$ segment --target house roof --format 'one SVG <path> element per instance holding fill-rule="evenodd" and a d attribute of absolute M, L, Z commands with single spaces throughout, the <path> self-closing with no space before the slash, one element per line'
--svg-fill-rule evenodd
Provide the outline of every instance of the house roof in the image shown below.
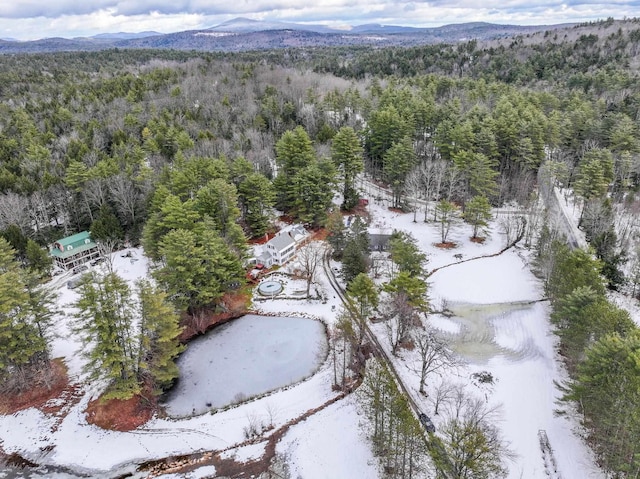
<path fill-rule="evenodd" d="M 272 254 L 269 252 L 265 250 L 257 257 L 258 260 L 262 260 L 263 264 L 265 262 L 268 262 L 269 259 L 272 258 Z"/>
<path fill-rule="evenodd" d="M 269 244 L 273 246 L 276 250 L 281 251 L 296 243 L 293 238 L 287 233 L 282 233 L 284 234 L 279 234 L 270 240 Z"/>
<path fill-rule="evenodd" d="M 73 245 L 79 242 L 84 243 L 85 239 L 90 239 L 90 235 L 89 231 L 84 231 L 61 239 L 55 242 L 65 247 L 68 245 Z"/>
<path fill-rule="evenodd" d="M 74 248 L 70 250 L 61 251 L 57 248 L 53 248 L 50 252 L 50 256 L 61 258 L 67 258 L 78 254 L 93 248 L 95 248 L 98 246 L 92 241 L 86 244 L 82 244 L 79 246 L 72 247 Z"/>
<path fill-rule="evenodd" d="M 67 258 L 97 247 L 96 243 L 92 240 L 88 231 L 84 231 L 79 233 L 63 238 L 55 242 L 53 247 L 50 252 L 51 256 L 59 258 Z"/>

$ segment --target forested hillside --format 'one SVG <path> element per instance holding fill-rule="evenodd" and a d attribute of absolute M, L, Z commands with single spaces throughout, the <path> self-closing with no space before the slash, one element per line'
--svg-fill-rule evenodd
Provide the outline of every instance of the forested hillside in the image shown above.
<path fill-rule="evenodd" d="M 637 232 L 640 143 L 638 139 L 640 84 L 636 71 L 640 25 L 631 20 L 621 23 L 603 22 L 586 26 L 592 33 L 566 37 L 552 33 L 481 45 L 477 42 L 408 48 L 372 49 L 365 48 L 288 50 L 234 55 L 140 50 L 0 56 L 0 225 L 1 281 L 25 291 L 13 296 L 3 287 L 0 315 L 0 376 L 8 378 L 20 373 L 21 381 L 6 382 L 17 389 L 27 387 L 29 375 L 48 367 L 46 337 L 49 299 L 30 290 L 34 275 L 47 278 L 51 268 L 42 249 L 63 236 L 88 229 L 96 240 L 113 247 L 126 242 L 142 245 L 155 264 L 153 275 L 162 291 L 145 290 L 156 311 L 166 308 L 165 300 L 189 319 L 221 305 L 223 294 L 243 281 L 247 240 L 273 230 L 274 208 L 311 227 L 326 225 L 334 193 L 341 193 L 343 209 L 351 209 L 359 199 L 354 180 L 361 171 L 393 189 L 393 207 L 411 209 L 410 197 L 425 199 L 424 220 L 442 220 L 444 212 L 459 208 L 479 211 L 479 217 L 466 213 L 467 222 L 480 221 L 488 207 L 514 202 L 525 208 L 534 200 L 540 178 L 572 190 L 581 205 L 581 223 L 598 259 L 569 255 L 545 227 L 538 242 L 538 268 L 547 282 L 565 358 L 574 377 L 567 386 L 567 400 L 577 400 L 604 468 L 623 477 L 635 477 L 640 469 L 640 410 L 637 327 L 606 300 L 605 283 L 588 275 L 603 272 L 607 288 L 636 295 L 640 281 L 640 254 Z M 132 395 L 149 374 L 157 374 L 153 388 L 160 388 L 172 379 L 165 364 L 160 371 L 136 370 L 137 355 L 114 372 L 113 395 Z M 600 372 L 615 369 L 619 359 L 627 369 L 615 371 L 617 391 L 614 398 Z M 153 346 L 140 343 L 141 351 L 157 360 L 174 357 L 179 347 L 156 354 Z M 175 339 L 178 329 L 153 323 Z M 583 275 L 568 288 L 559 278 Z M 596 400 L 606 394 L 610 401 L 604 407 Z"/>

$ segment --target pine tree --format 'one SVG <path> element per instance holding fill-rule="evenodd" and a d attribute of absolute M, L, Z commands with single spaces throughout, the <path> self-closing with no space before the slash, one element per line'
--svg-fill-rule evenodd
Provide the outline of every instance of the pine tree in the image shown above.
<path fill-rule="evenodd" d="M 28 265 L 31 270 L 42 278 L 49 276 L 53 265 L 52 262 L 52 258 L 47 251 L 34 241 L 28 238 L 25 255 Z"/>
<path fill-rule="evenodd" d="M 341 209 L 345 210 L 349 210 L 356 206 L 358 201 L 359 196 L 355 186 L 355 177 L 364 170 L 364 163 L 362 155 L 363 151 L 360 141 L 354 130 L 350 127 L 342 127 L 334 137 L 332 143 L 332 159 L 339 171 L 341 178 L 343 198 Z"/>
<path fill-rule="evenodd" d="M 360 273 L 350 282 L 346 295 L 348 307 L 345 313 L 345 319 L 348 323 L 349 337 L 352 338 L 355 352 L 361 347 L 364 340 L 367 322 L 377 308 L 379 303 L 379 292 L 374 282 L 364 273 Z"/>
<path fill-rule="evenodd" d="M 4 238 L 0 238 L 0 379 L 5 380 L 4 387 L 21 390 L 29 386 L 32 375 L 48 365 L 48 329 L 55 310 L 53 294 L 41 286 L 35 276 L 22 269 L 14 258 L 15 252 Z"/>
<path fill-rule="evenodd" d="M 140 387 L 137 380 L 137 370 L 138 360 L 134 328 L 135 311 L 132 302 L 131 290 L 125 281 L 113 272 L 105 276 L 87 275 L 80 287 L 80 298 L 73 304 L 76 309 L 74 330 L 80 337 L 84 346 L 84 354 L 87 359 L 85 370 L 91 379 L 101 379 L 108 381 L 108 389 L 103 398 L 108 399 L 127 399 L 140 392 Z"/>
<path fill-rule="evenodd" d="M 184 349 L 178 339 L 182 329 L 179 325 L 179 318 L 171 305 L 167 301 L 167 297 L 165 293 L 153 287 L 149 281 L 143 280 L 137 282 L 139 326 L 138 374 L 142 381 L 150 380 L 155 394 L 161 394 L 178 376 L 178 369 L 175 363 L 175 359 Z"/>
<path fill-rule="evenodd" d="M 271 210 L 275 204 L 276 193 L 271 182 L 262 173 L 251 173 L 241 182 L 238 188 L 239 197 L 243 212 L 244 219 L 251 233 L 251 237 L 258 237 L 264 235 L 269 227 L 271 214 Z"/>
<path fill-rule="evenodd" d="M 292 130 L 286 131 L 276 144 L 276 160 L 278 167 L 278 175 L 274 181 L 274 185 L 278 194 L 278 207 L 286 211 L 294 207 L 296 200 L 296 193 L 293 180 L 299 173 L 310 165 L 315 162 L 316 158 L 312 143 L 307 133 L 303 127 L 299 126 Z"/>
<path fill-rule="evenodd" d="M 389 242 L 391 258 L 401 272 L 407 272 L 412 275 L 420 277 L 424 275 L 424 265 L 426 262 L 426 256 L 421 251 L 417 244 L 417 240 L 408 233 L 400 231 L 394 231 Z"/>
<path fill-rule="evenodd" d="M 105 240 L 123 240 L 124 234 L 120 222 L 108 205 L 104 204 L 100 209 L 98 215 L 91 225 L 90 230 L 92 239 L 96 241 Z"/>
<path fill-rule="evenodd" d="M 393 193 L 393 207 L 398 208 L 402 207 L 402 198 L 405 192 L 405 183 L 409 173 L 414 168 L 416 161 L 416 157 L 411 138 L 407 136 L 395 142 L 385 153 L 383 159 L 383 169 L 385 181 L 389 183 Z"/>
<path fill-rule="evenodd" d="M 486 229 L 492 217 L 491 210 L 491 206 L 488 200 L 485 196 L 475 196 L 467 202 L 463 216 L 464 221 L 465 221 L 473 227 L 473 233 L 472 238 L 478 238 L 478 231 L 486 232 Z"/>
<path fill-rule="evenodd" d="M 345 246 L 347 238 L 346 233 L 346 228 L 344 223 L 344 219 L 340 211 L 336 209 L 329 214 L 328 216 L 326 228 L 328 232 L 327 240 L 332 249 L 332 255 L 333 259 L 337 260 L 341 259 Z"/>
<path fill-rule="evenodd" d="M 453 225 L 454 225 L 459 221 L 458 208 L 451 202 L 446 200 L 442 200 L 437 203 L 435 211 L 441 228 L 441 242 L 446 243 L 450 231 Z"/>
<path fill-rule="evenodd" d="M 606 471 L 617 477 L 637 477 L 640 472 L 640 332 L 636 329 L 628 335 L 611 334 L 602 338 L 587 351 L 586 358 L 578 367 L 578 374 L 576 379 L 570 383 L 567 393 L 563 399 L 567 401 L 574 401 L 584 415 L 584 423 L 587 427 L 600 463 Z"/>
<path fill-rule="evenodd" d="M 232 283 L 238 283 L 244 280 L 242 265 L 237 255 L 233 253 L 227 244 L 211 230 L 206 230 L 198 236 L 192 231 L 177 229 L 166 234 L 160 244 L 160 251 L 164 266 L 155 272 L 156 277 L 166 290 L 170 299 L 178 309 L 188 309 L 192 314 L 197 308 L 212 306 L 220 299 Z"/>

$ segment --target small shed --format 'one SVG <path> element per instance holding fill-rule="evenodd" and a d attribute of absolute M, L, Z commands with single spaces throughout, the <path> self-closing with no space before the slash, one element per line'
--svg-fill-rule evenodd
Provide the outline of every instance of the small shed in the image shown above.
<path fill-rule="evenodd" d="M 92 240 L 88 231 L 85 231 L 63 238 L 55 242 L 49 253 L 58 267 L 65 269 L 71 269 L 79 265 L 99 257 L 100 253 L 97 244 Z"/>

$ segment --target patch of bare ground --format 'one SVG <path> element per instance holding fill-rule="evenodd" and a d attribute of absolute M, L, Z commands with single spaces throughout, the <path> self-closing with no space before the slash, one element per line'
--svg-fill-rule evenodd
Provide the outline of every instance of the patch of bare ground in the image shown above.
<path fill-rule="evenodd" d="M 471 242 L 479 244 L 484 244 L 486 238 L 482 237 L 471 237 L 470 240 Z"/>
<path fill-rule="evenodd" d="M 443 242 L 439 243 L 435 243 L 435 246 L 442 249 L 453 249 L 457 247 L 457 244 L 453 242 Z"/>
<path fill-rule="evenodd" d="M 100 398 L 90 401 L 86 410 L 86 418 L 88 423 L 95 425 L 104 429 L 120 431 L 128 431 L 133 430 L 149 421 L 153 415 L 157 406 L 155 400 L 149 400 L 147 396 L 141 394 L 133 397 L 127 400 L 114 399 L 110 400 L 104 400 Z"/>
<path fill-rule="evenodd" d="M 218 311 L 201 310 L 191 315 L 184 313 L 180 322 L 183 330 L 179 338 L 181 342 L 185 343 L 197 336 L 204 333 L 213 327 L 239 317 L 247 313 L 250 302 L 251 295 L 249 290 L 245 289 L 241 289 L 235 291 L 227 292 L 223 297 L 219 304 Z"/>
<path fill-rule="evenodd" d="M 76 386 L 69 384 L 66 366 L 61 358 L 50 361 L 50 367 L 34 375 L 29 382 L 29 387 L 17 393 L 13 391 L 0 391 L 0 414 L 7 415 L 32 407 L 38 408 L 44 412 L 52 414 L 56 412 L 55 407 L 62 408 L 63 401 L 55 401 L 56 405 L 60 402 L 60 406 L 53 406 L 53 400 L 73 391 Z"/>

